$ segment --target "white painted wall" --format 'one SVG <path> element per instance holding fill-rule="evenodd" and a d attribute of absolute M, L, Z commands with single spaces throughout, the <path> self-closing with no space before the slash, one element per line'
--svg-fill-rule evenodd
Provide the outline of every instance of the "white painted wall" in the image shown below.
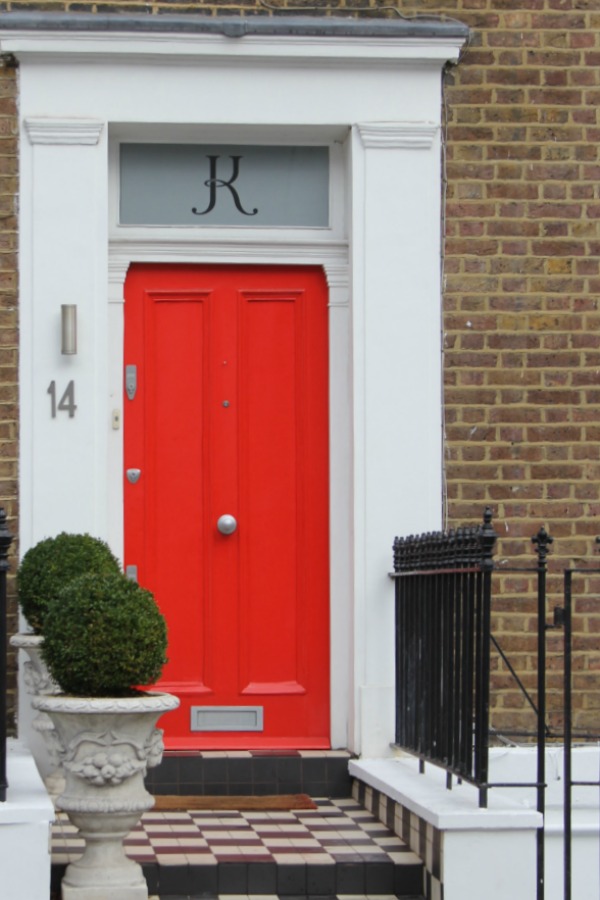
<path fill-rule="evenodd" d="M 7 751 L 7 779 L 9 784 L 6 802 L 0 804 L 0 895 L 7 900 L 48 900 L 50 892 L 50 872 L 51 866 L 50 845 L 51 825 L 54 819 L 54 808 L 46 792 L 31 755 L 24 746 L 14 741 L 9 741 Z"/>
<path fill-rule="evenodd" d="M 596 786 L 578 786 L 572 788 L 572 871 L 571 894 L 574 900 L 598 900 L 600 896 L 600 789 Z M 564 748 L 554 745 L 546 750 L 546 768 L 545 863 L 545 900 L 563 900 L 564 870 L 563 864 L 564 812 Z M 535 747 L 491 749 L 490 770 L 492 780 L 512 783 L 536 781 L 537 751 Z M 580 745 L 572 749 L 572 781 L 597 783 L 600 779 L 600 746 Z M 511 789 L 521 803 L 531 809 L 536 807 L 535 791 L 525 789 Z"/>
<path fill-rule="evenodd" d="M 441 833 L 441 877 L 435 885 L 432 900 L 440 900 L 440 881 L 443 886 L 443 900 L 534 900 L 536 893 L 536 835 L 542 817 L 513 798 L 490 792 L 487 809 L 478 808 L 478 791 L 468 784 L 456 785 L 451 792 L 446 789 L 445 771 L 429 765 L 424 775 L 419 774 L 417 759 L 403 756 L 395 759 L 365 759 L 350 762 L 350 773 L 400 804 Z M 410 848 L 419 853 L 418 833 Z"/>
<path fill-rule="evenodd" d="M 350 762 L 351 774 L 410 810 L 442 832 L 442 880 L 445 900 L 533 900 L 536 895 L 537 873 L 537 828 L 543 819 L 536 809 L 536 790 L 531 788 L 493 788 L 488 792 L 488 809 L 478 808 L 478 791 L 469 784 L 455 782 L 452 791 L 446 789 L 445 772 L 429 764 L 424 775 L 419 774 L 417 760 L 406 755 L 395 759 L 364 759 Z M 572 870 L 571 893 L 573 900 L 597 900 L 600 896 L 600 796 L 598 786 L 572 788 Z M 557 746 L 548 748 L 546 753 L 545 846 L 545 900 L 564 900 L 563 838 L 564 780 L 564 748 Z M 490 752 L 490 782 L 508 784 L 535 783 L 537 779 L 537 747 L 492 748 Z M 572 752 L 572 780 L 598 783 L 600 772 L 600 747 L 576 746 Z"/>
<path fill-rule="evenodd" d="M 394 535 L 439 527 L 441 514 L 440 211 L 440 72 L 447 59 L 457 57 L 460 41 L 247 36 L 237 41 L 218 35 L 90 35 L 5 32 L 0 31 L 0 50 L 14 53 L 20 60 L 21 170 L 21 550 L 62 529 L 88 531 L 108 539 L 118 554 L 122 548 L 122 433 L 111 429 L 112 412 L 120 407 L 122 370 L 122 285 L 129 260 L 319 262 L 325 266 L 331 288 L 331 375 L 332 743 L 371 755 L 387 753 L 393 734 L 393 590 L 388 577 Z M 111 134 L 138 135 L 145 129 L 149 140 L 159 132 L 173 140 L 246 140 L 259 132 L 266 141 L 328 138 L 344 145 L 335 179 L 334 207 L 339 213 L 330 231 L 252 232 L 233 229 L 124 229 L 111 220 Z M 73 359 L 60 356 L 59 315 L 61 302 L 78 304 L 79 352 Z M 59 393 L 72 378 L 76 383 L 77 416 L 49 416 L 48 384 L 55 379 Z"/>

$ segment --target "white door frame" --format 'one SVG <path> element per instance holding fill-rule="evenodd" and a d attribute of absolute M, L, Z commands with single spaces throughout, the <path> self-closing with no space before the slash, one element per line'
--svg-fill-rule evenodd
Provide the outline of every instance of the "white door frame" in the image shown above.
<path fill-rule="evenodd" d="M 123 248 L 117 244 L 110 250 L 111 272 L 111 295 L 109 317 L 109 343 L 113 350 L 110 362 L 111 379 L 115 394 L 122 390 L 123 356 L 113 349 L 123 346 L 123 290 L 126 273 L 131 262 L 149 262 L 206 264 L 219 262 L 228 264 L 309 265 L 323 265 L 329 289 L 329 437 L 330 459 L 336 463 L 330 466 L 330 645 L 331 739 L 333 747 L 345 747 L 347 743 L 347 714 L 349 702 L 349 683 L 343 673 L 348 672 L 351 641 L 348 619 L 344 609 L 349 587 L 349 549 L 346 528 L 340 526 L 340 522 L 348 521 L 351 471 L 346 451 L 351 439 L 349 415 L 349 386 L 345 375 L 348 365 L 349 311 L 347 265 L 343 260 L 347 253 L 332 254 L 334 261 L 315 247 L 312 253 L 293 254 L 293 262 L 280 252 L 273 256 L 266 247 L 249 254 L 222 247 L 217 253 L 171 245 L 168 252 L 161 252 L 153 245 Z M 114 486 L 109 495 L 109 532 L 112 546 L 123 548 L 123 444 L 120 429 L 109 447 L 109 482 Z"/>

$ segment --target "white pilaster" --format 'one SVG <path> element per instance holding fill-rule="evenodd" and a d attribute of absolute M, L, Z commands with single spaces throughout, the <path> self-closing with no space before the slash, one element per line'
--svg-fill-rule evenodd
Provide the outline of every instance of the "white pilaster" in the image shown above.
<path fill-rule="evenodd" d="M 85 531 L 104 537 L 106 530 L 106 433 L 98 427 L 98 410 L 105 401 L 106 345 L 106 132 L 102 121 L 77 118 L 32 117 L 25 119 L 21 164 L 22 188 L 21 225 L 22 247 L 30 265 L 21 268 L 21 385 L 22 409 L 30 413 L 22 418 L 21 551 L 43 537 L 61 530 Z M 61 356 L 60 317 L 62 304 L 77 304 L 78 355 Z M 76 409 L 73 415 L 57 406 L 72 381 Z M 53 382 L 55 403 L 48 392 Z"/>
<path fill-rule="evenodd" d="M 385 754 L 394 735 L 394 635 L 393 586 L 387 575 L 391 568 L 393 536 L 439 527 L 441 512 L 441 434 L 440 279 L 439 128 L 432 122 L 362 123 L 355 127 L 353 143 L 353 202 L 351 251 L 353 264 L 354 480 L 355 676 L 359 691 L 359 712 L 355 735 L 358 748 L 366 755 Z"/>
<path fill-rule="evenodd" d="M 352 652 L 352 638 L 353 619 L 347 599 L 352 595 L 352 546 L 348 530 L 340 527 L 340 522 L 351 521 L 352 499 L 351 367 L 348 350 L 350 335 L 350 288 L 347 264 L 329 263 L 325 267 L 329 291 L 329 381 L 330 509 L 330 617 L 331 679 L 330 684 L 331 706 L 331 739 L 333 747 L 347 747 L 349 740 L 348 710 L 353 707 Z"/>

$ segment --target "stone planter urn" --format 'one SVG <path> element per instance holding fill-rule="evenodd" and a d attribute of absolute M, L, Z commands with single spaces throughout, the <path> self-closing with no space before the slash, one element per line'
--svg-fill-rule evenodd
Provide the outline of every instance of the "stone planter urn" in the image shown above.
<path fill-rule="evenodd" d="M 24 667 L 24 678 L 25 686 L 30 695 L 42 695 L 58 693 L 60 689 L 53 680 L 49 673 L 41 652 L 44 639 L 42 635 L 26 632 L 20 632 L 10 637 L 10 643 L 14 648 L 24 650 L 29 658 Z"/>
<path fill-rule="evenodd" d="M 61 690 L 49 673 L 41 651 L 44 639 L 42 635 L 29 632 L 20 632 L 9 637 L 11 646 L 25 652 L 28 658 L 24 666 L 24 684 L 28 694 L 34 696 L 57 694 Z M 45 778 L 46 785 L 51 795 L 55 796 L 63 788 L 64 782 L 60 773 L 59 749 L 53 723 L 46 713 L 39 711 L 32 723 L 32 727 L 40 734 L 44 741 L 52 769 Z"/>
<path fill-rule="evenodd" d="M 145 789 L 144 778 L 148 768 L 160 764 L 163 752 L 162 730 L 155 728 L 160 715 L 179 707 L 179 699 L 172 695 L 156 692 L 118 698 L 68 696 L 61 694 L 38 696 L 33 699 L 34 708 L 47 714 L 53 722 L 58 740 L 60 760 L 66 781 L 64 791 L 56 800 L 57 808 L 66 812 L 85 840 L 85 849 L 82 857 L 69 865 L 62 882 L 62 900 L 148 900 L 148 891 L 140 864 L 126 857 L 123 841 L 145 811 L 153 807 L 154 799 Z"/>
<path fill-rule="evenodd" d="M 33 696 L 56 694 L 60 689 L 50 675 L 41 651 L 45 638 L 45 619 L 49 608 L 56 600 L 59 593 L 70 580 L 87 573 L 120 573 L 119 563 L 107 544 L 99 539 L 86 534 L 71 534 L 63 532 L 54 537 L 43 539 L 25 553 L 17 572 L 17 596 L 21 613 L 33 632 L 21 632 L 12 636 L 10 642 L 13 647 L 24 650 L 29 659 L 24 668 L 24 682 L 27 692 Z M 45 782 L 49 792 L 53 798 L 62 791 L 63 779 L 58 767 L 58 751 L 54 729 L 51 721 L 44 712 L 40 712 L 32 722 L 32 727 L 43 739 L 50 763 L 50 771 L 46 773 Z M 38 764 L 47 770 L 47 759 L 37 759 Z"/>

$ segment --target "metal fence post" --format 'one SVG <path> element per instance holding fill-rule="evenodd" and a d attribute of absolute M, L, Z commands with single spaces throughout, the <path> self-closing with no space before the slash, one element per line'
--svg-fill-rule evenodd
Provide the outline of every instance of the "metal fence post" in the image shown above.
<path fill-rule="evenodd" d="M 564 698 L 564 783 L 563 793 L 564 803 L 563 817 L 564 837 L 564 900 L 571 900 L 572 837 L 572 759 L 571 755 L 572 743 L 572 701 L 571 688 L 572 666 L 572 570 L 565 570 L 564 575 L 564 654 L 563 692 Z"/>
<path fill-rule="evenodd" d="M 6 766 L 7 718 L 7 575 L 9 566 L 8 559 L 8 551 L 13 538 L 7 527 L 5 510 L 0 508 L 0 802 L 5 802 L 8 784 Z"/>
<path fill-rule="evenodd" d="M 537 734 L 537 810 L 545 817 L 545 780 L 546 712 L 546 590 L 547 556 L 553 539 L 542 527 L 532 539 L 538 559 L 537 572 L 538 652 L 538 709 Z M 544 900 L 545 887 L 544 872 L 545 859 L 544 848 L 544 825 L 537 832 L 537 900 Z"/>
<path fill-rule="evenodd" d="M 478 667 L 480 682 L 478 690 L 479 698 L 479 706 L 476 722 L 481 730 L 476 739 L 476 748 L 477 756 L 475 770 L 477 779 L 480 785 L 479 792 L 479 805 L 486 808 L 488 797 L 489 763 L 489 719 L 490 697 L 490 654 L 492 574 L 494 566 L 493 555 L 497 536 L 492 525 L 492 512 L 490 507 L 486 507 L 482 526 L 479 533 L 481 550 L 481 573 L 480 577 L 482 586 L 480 621 L 478 644 L 478 654 L 481 661 Z"/>

